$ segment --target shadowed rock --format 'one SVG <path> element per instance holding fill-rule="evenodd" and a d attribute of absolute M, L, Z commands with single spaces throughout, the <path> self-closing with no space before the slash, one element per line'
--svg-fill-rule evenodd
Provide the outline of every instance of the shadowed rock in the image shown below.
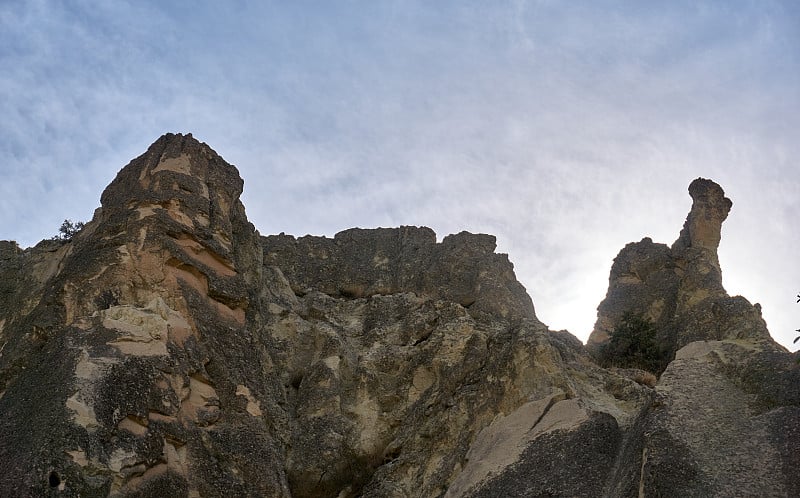
<path fill-rule="evenodd" d="M 333 239 L 308 236 L 297 239 L 291 236 L 279 235 L 262 238 L 265 264 L 280 267 L 296 294 L 301 294 L 310 289 L 318 290 L 332 296 L 354 298 L 412 292 L 420 296 L 457 302 L 469 310 L 474 316 L 484 315 L 516 321 L 525 318 L 536 320 L 533 303 L 522 285 L 517 281 L 507 256 L 494 253 L 496 245 L 494 236 L 464 232 L 446 237 L 437 245 L 435 233 L 427 227 L 399 227 L 401 228 L 353 229 L 338 233 Z"/>

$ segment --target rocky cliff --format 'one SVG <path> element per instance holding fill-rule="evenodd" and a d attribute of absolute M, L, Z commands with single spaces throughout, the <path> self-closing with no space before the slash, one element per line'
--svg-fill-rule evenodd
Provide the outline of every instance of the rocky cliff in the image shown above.
<path fill-rule="evenodd" d="M 800 496 L 800 369 L 792 356 L 771 340 L 756 305 L 724 293 L 716 252 L 722 223 L 732 205 L 717 184 L 697 179 L 689 189 L 694 202 L 679 240 L 670 248 L 647 240 L 625 247 L 613 264 L 608 296 L 601 305 L 588 350 L 569 333 L 550 331 L 538 318 L 506 255 L 495 254 L 494 237 L 463 232 L 438 241 L 429 228 L 353 229 L 326 237 L 261 236 L 248 221 L 239 198 L 244 185 L 235 168 L 190 135 L 165 135 L 121 171 L 103 194 L 94 218 L 69 242 L 47 241 L 24 251 L 11 241 L 0 244 L 0 496 L 266 496 L 270 497 L 723 496 Z M 650 318 L 672 360 L 658 380 L 648 371 L 598 367 L 593 355 L 630 311 Z"/>

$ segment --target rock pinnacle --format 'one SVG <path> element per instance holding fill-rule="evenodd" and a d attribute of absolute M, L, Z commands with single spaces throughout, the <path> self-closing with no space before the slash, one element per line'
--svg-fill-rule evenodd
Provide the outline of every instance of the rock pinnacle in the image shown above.
<path fill-rule="evenodd" d="M 693 200 L 693 204 L 678 238 L 671 248 L 675 251 L 680 251 L 687 248 L 701 248 L 716 252 L 721 239 L 721 225 L 726 218 L 732 206 L 732 201 L 726 197 L 722 188 L 716 183 L 711 180 L 701 178 L 697 178 L 689 185 L 689 193 Z"/>

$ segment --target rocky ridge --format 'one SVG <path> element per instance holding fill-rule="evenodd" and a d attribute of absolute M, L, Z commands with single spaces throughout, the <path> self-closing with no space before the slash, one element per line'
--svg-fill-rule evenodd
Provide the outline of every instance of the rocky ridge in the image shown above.
<path fill-rule="evenodd" d="M 678 240 L 670 247 L 647 240 L 624 247 L 612 266 L 609 289 L 588 347 L 566 332 L 551 332 L 539 319 L 507 256 L 495 254 L 494 237 L 463 232 L 440 241 L 429 228 L 353 229 L 326 237 L 260 236 L 247 219 L 239 197 L 244 185 L 235 168 L 190 135 L 168 134 L 123 169 L 105 191 L 92 221 L 68 243 L 46 241 L 23 251 L 10 241 L 0 245 L 0 496 L 273 496 L 277 497 L 420 496 L 795 496 L 799 495 L 800 371 L 792 355 L 771 340 L 758 307 L 724 292 L 716 250 L 731 203 L 716 183 L 698 178 L 689 188 L 694 203 Z M 675 358 L 657 381 L 643 371 L 600 368 L 591 356 L 629 311 L 654 320 L 660 341 Z"/>

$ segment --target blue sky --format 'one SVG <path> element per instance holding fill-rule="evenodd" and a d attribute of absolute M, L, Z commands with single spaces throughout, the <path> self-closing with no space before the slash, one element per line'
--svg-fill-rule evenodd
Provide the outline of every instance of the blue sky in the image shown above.
<path fill-rule="evenodd" d="M 585 340 L 591 330 L 614 255 L 627 243 L 647 236 L 670 245 L 677 237 L 691 203 L 686 189 L 691 180 L 702 175 L 720 183 L 734 202 L 719 251 L 727 290 L 761 304 L 773 337 L 789 347 L 800 322 L 798 255 L 800 199 L 800 4 L 792 1 L 648 2 L 465 1 L 119 2 L 5 1 L 0 4 L 0 184 L 0 237 L 28 246 L 55 233 L 63 218 L 88 220 L 114 174 L 164 132 L 190 132 L 238 167 L 245 181 L 244 202 L 250 219 L 261 232 L 330 235 L 350 227 L 427 225 L 441 236 L 463 230 L 495 234 L 534 301 L 539 317 L 554 329 L 566 328 Z"/>

